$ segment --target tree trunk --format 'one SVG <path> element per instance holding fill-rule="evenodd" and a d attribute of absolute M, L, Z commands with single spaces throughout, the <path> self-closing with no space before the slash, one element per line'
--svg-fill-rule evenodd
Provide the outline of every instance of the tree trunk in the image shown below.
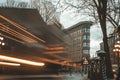
<path fill-rule="evenodd" d="M 111 79 L 113 78 L 112 68 L 111 63 L 110 55 L 108 43 L 107 36 L 105 36 L 103 37 L 104 49 L 106 53 L 105 57 L 106 65 L 106 69 L 107 77 Z"/>
<path fill-rule="evenodd" d="M 99 4 L 99 6 L 97 6 L 97 9 L 100 22 L 101 30 L 102 28 L 103 38 L 104 50 L 106 53 L 105 57 L 106 63 L 106 69 L 107 77 L 111 79 L 113 78 L 112 68 L 111 64 L 110 55 L 109 49 L 107 36 L 106 23 L 106 18 L 107 4 L 107 0 L 98 0 Z"/>

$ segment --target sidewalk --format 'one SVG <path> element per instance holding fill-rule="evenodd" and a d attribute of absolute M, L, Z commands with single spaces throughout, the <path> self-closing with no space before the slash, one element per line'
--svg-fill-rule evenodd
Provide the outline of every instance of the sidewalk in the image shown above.
<path fill-rule="evenodd" d="M 89 80 L 88 77 L 88 75 L 87 74 L 83 74 L 82 79 L 83 80 Z"/>
<path fill-rule="evenodd" d="M 82 76 L 82 80 L 91 80 L 89 79 L 87 74 L 85 74 Z M 114 79 L 106 79 L 109 80 L 116 80 L 116 75 L 114 75 Z"/>
<path fill-rule="evenodd" d="M 70 80 L 90 80 L 88 77 L 88 74 L 86 74 L 76 73 L 72 75 L 74 76 L 73 79 Z M 116 75 L 114 75 L 114 79 L 106 79 L 109 80 L 116 80 L 115 77 L 116 79 Z M 69 80 L 71 79 L 67 79 Z"/>
<path fill-rule="evenodd" d="M 64 76 L 65 80 L 90 80 L 87 78 L 87 74 L 83 74 L 83 75 L 80 73 L 72 73 L 74 74 L 69 75 L 71 74 L 65 74 Z"/>
<path fill-rule="evenodd" d="M 88 74 L 76 73 L 72 73 L 71 75 L 67 73 L 68 74 L 61 74 L 62 76 L 60 77 L 64 77 L 65 80 L 91 80 L 88 78 Z M 114 79 L 106 79 L 109 80 L 116 80 Z M 94 76 L 93 75 L 93 77 L 94 77 Z M 115 76 L 114 75 L 114 77 L 115 77 Z"/>

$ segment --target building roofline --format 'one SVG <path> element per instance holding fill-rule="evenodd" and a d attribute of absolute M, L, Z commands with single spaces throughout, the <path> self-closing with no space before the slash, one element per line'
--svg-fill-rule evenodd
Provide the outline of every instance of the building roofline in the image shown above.
<path fill-rule="evenodd" d="M 84 24 L 91 24 L 92 26 L 93 22 L 91 21 L 81 21 L 83 22 L 78 22 L 78 23 L 73 25 L 68 28 L 65 29 L 68 30 L 69 30 L 77 27 Z"/>

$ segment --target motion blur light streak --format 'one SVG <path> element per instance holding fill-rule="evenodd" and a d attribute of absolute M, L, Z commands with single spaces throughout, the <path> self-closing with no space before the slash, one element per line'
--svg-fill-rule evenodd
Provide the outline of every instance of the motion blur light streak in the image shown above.
<path fill-rule="evenodd" d="M 25 43 L 21 41 L 13 38 L 9 36 L 1 34 L 2 36 L 15 41 L 23 44 Z"/>
<path fill-rule="evenodd" d="M 44 66 L 46 64 L 39 62 L 35 62 L 27 60 L 16 58 L 7 56 L 1 55 L 0 56 L 0 60 L 2 60 L 14 62 L 26 64 L 30 65 L 39 66 Z"/>
<path fill-rule="evenodd" d="M 68 53 L 65 51 L 50 51 L 52 52 L 48 51 L 50 52 L 44 52 L 44 54 L 59 54 Z"/>
<path fill-rule="evenodd" d="M 56 47 L 52 48 L 45 48 L 48 50 L 65 50 L 65 48 L 63 47 Z"/>
<path fill-rule="evenodd" d="M 13 63 L 5 62 L 0 62 L 0 65 L 4 65 L 15 66 L 19 66 L 21 65 L 17 63 Z"/>
<path fill-rule="evenodd" d="M 12 35 L 18 38 L 22 39 L 27 42 L 32 43 L 36 42 L 34 39 L 30 38 L 29 37 L 22 34 L 8 27 L 1 23 L 0 24 L 1 28 L 0 29 L 2 31 Z"/>
<path fill-rule="evenodd" d="M 35 38 L 43 43 L 45 43 L 45 41 L 34 35 L 27 31 L 26 28 L 25 28 L 22 26 L 16 23 L 5 17 L 1 15 L 0 14 L 0 18 L 1 18 L 11 24 L 15 26 L 13 27 L 19 28 L 17 29 L 21 30 L 26 33 Z"/>

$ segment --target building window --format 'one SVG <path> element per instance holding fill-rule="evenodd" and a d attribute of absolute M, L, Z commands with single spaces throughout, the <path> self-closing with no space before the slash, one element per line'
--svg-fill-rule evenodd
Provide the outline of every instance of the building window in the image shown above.
<path fill-rule="evenodd" d="M 78 36 L 77 41 L 80 42 L 80 37 L 79 38 Z"/>
<path fill-rule="evenodd" d="M 73 36 L 73 33 L 70 33 L 70 36 Z"/>
<path fill-rule="evenodd" d="M 80 34 L 81 32 L 81 30 L 78 30 L 77 33 Z"/>
<path fill-rule="evenodd" d="M 87 42 L 83 42 L 83 47 L 89 47 L 91 45 Z"/>
<path fill-rule="evenodd" d="M 90 32 L 90 28 L 85 27 L 84 29 L 83 27 L 83 32 Z"/>
<path fill-rule="evenodd" d="M 89 50 L 83 50 L 83 54 L 89 54 Z"/>
<path fill-rule="evenodd" d="M 74 33 L 74 36 L 78 35 L 77 34 L 76 30 Z"/>
<path fill-rule="evenodd" d="M 90 40 L 90 36 L 88 35 L 83 35 L 83 40 Z"/>
<path fill-rule="evenodd" d="M 77 38 L 76 38 L 73 40 L 75 44 L 77 42 Z"/>
<path fill-rule="evenodd" d="M 77 48 L 80 48 L 80 44 L 77 44 Z"/>

